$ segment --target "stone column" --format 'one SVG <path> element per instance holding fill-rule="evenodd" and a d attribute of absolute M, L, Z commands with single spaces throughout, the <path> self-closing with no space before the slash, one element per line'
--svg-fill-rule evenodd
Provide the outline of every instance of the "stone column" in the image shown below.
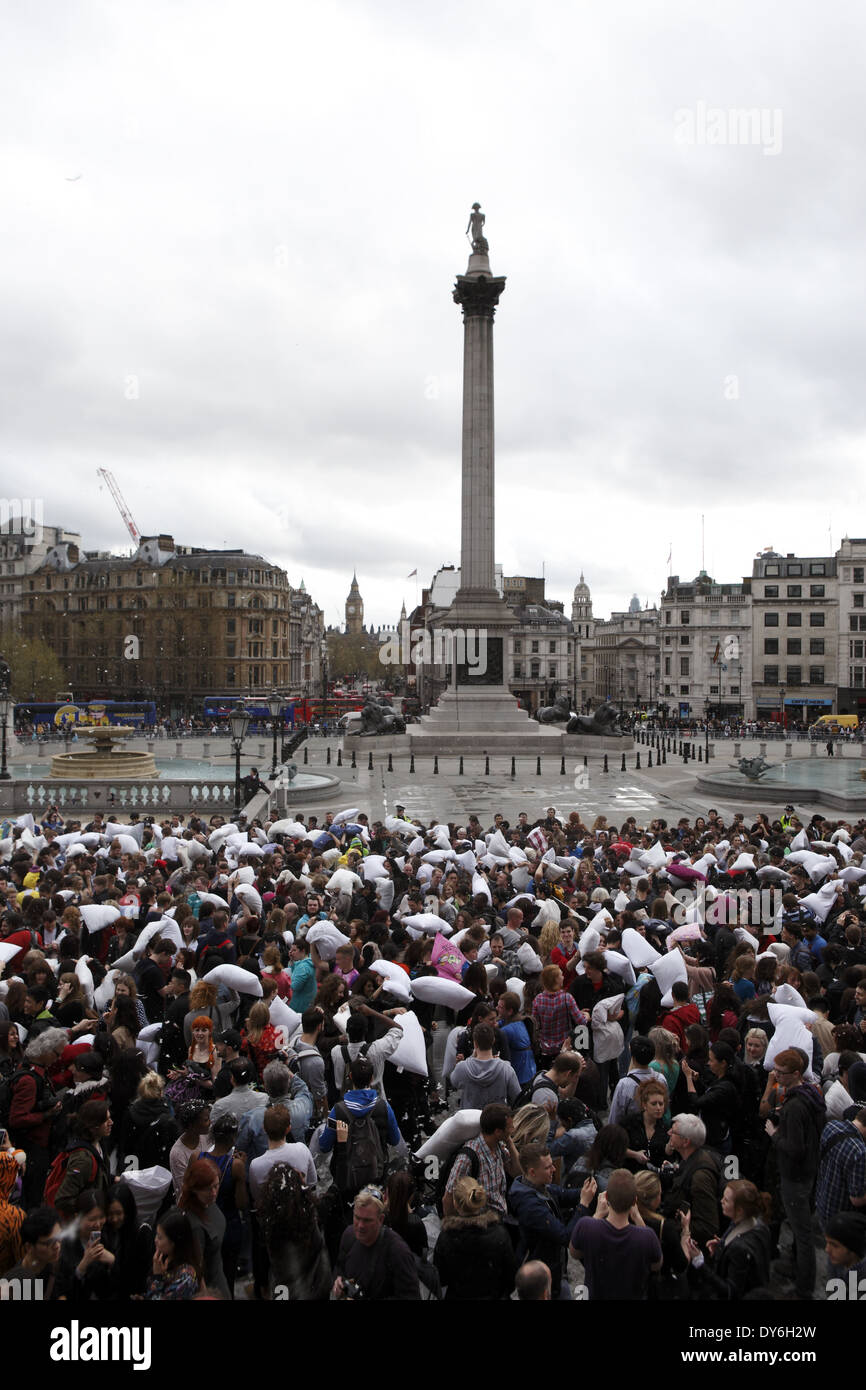
<path fill-rule="evenodd" d="M 453 298 L 464 310 L 464 369 L 463 392 L 461 537 L 461 594 L 474 595 L 495 593 L 494 524 L 494 404 L 493 321 L 495 309 L 505 285 L 505 279 L 491 277 L 487 255 L 473 254 L 467 275 L 458 277 Z"/>

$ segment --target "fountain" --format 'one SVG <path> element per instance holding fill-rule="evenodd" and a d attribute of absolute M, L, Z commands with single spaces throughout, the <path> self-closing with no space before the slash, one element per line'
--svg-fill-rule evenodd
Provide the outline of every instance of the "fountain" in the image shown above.
<path fill-rule="evenodd" d="M 117 749 L 113 745 L 122 743 L 137 732 L 133 727 L 116 726 L 76 726 L 76 732 L 93 746 L 90 750 L 67 752 L 52 757 L 49 776 L 69 780 L 88 779 L 152 779 L 160 776 L 152 753 Z"/>

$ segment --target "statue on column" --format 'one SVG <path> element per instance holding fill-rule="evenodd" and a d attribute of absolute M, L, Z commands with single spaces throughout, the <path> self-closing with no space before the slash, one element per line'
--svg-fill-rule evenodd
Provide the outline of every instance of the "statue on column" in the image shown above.
<path fill-rule="evenodd" d="M 485 215 L 480 211 L 480 206 L 477 202 L 472 205 L 472 209 L 466 231 L 467 236 L 471 234 L 470 239 L 473 253 L 488 253 L 489 245 L 483 234 L 483 229 L 485 221 Z"/>

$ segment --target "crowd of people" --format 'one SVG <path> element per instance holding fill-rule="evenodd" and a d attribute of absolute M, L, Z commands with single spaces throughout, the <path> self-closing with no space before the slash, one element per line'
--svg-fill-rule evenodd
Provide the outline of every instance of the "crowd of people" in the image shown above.
<path fill-rule="evenodd" d="M 0 1296 L 75 1302 L 190 1299 L 707 1300 L 825 1297 L 817 1259 L 836 1289 L 866 1273 L 866 822 L 736 815 L 585 825 L 578 814 L 424 824 L 402 808 L 375 824 L 358 810 L 253 823 L 187 818 L 5 822 L 0 836 Z"/>

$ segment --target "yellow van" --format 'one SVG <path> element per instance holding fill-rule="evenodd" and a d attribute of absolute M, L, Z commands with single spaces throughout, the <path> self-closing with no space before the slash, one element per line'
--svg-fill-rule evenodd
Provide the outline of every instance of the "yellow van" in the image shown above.
<path fill-rule="evenodd" d="M 858 731 L 859 719 L 857 715 L 847 714 L 828 714 L 818 718 L 811 728 L 817 733 L 834 733 L 846 730 Z"/>

